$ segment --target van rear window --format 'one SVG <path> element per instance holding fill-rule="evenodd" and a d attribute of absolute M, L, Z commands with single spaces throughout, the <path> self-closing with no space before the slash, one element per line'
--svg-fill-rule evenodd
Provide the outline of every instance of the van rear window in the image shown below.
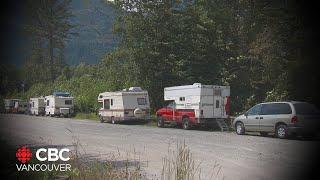
<path fill-rule="evenodd" d="M 297 103 L 293 104 L 293 105 L 295 109 L 296 113 L 296 114 L 301 115 L 319 115 L 320 113 L 319 109 L 317 109 L 314 105 L 307 103 Z"/>

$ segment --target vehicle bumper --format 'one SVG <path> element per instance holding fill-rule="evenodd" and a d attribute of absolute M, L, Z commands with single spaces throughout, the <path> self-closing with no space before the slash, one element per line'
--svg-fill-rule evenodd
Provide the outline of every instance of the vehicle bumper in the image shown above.
<path fill-rule="evenodd" d="M 306 128 L 298 126 L 288 126 L 287 129 L 288 134 L 291 135 L 302 135 L 313 134 L 317 134 L 319 133 L 319 129 L 311 128 Z"/>
<path fill-rule="evenodd" d="M 197 121 L 195 122 L 198 122 L 200 124 L 215 124 L 216 123 L 216 119 L 208 118 L 199 118 L 195 120 Z"/>

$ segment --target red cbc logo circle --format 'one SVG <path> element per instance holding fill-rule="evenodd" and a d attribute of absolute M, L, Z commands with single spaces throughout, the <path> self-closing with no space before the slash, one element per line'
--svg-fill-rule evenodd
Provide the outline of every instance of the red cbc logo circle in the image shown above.
<path fill-rule="evenodd" d="M 24 146 L 20 148 L 19 148 L 16 153 L 16 156 L 18 160 L 22 163 L 26 163 L 27 162 L 31 159 L 32 155 L 32 153 L 30 149 L 25 146 Z"/>

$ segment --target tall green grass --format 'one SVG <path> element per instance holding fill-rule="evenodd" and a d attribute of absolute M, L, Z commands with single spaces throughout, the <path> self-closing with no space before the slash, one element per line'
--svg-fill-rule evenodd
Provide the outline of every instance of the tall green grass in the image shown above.
<path fill-rule="evenodd" d="M 77 119 L 87 119 L 94 120 L 98 121 L 99 119 L 98 115 L 96 114 L 98 113 L 93 112 L 89 113 L 85 113 L 79 112 L 72 118 Z"/>

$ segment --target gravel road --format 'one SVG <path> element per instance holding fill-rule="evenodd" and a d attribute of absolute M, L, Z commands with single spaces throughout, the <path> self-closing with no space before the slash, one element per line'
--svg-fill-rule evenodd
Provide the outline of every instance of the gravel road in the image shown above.
<path fill-rule="evenodd" d="M 81 150 L 87 154 L 102 158 L 114 154 L 119 155 L 119 158 L 138 158 L 142 163 L 142 168 L 148 179 L 159 179 L 162 168 L 163 158 L 168 156 L 168 151 L 172 151 L 176 150 L 177 143 L 184 142 L 190 149 L 197 164 L 200 164 L 202 179 L 209 179 L 213 173 L 213 168 L 217 163 L 221 168 L 220 177 L 222 176 L 226 179 L 248 180 L 253 179 L 282 179 L 297 178 L 312 162 L 314 149 L 317 141 L 295 140 L 284 140 L 271 137 L 264 137 L 253 135 L 249 135 L 239 136 L 232 132 L 217 132 L 198 130 L 185 130 L 173 128 L 161 128 L 139 125 L 115 125 L 89 120 L 79 120 L 64 118 L 38 117 L 23 115 L 8 115 L 0 114 L 0 120 L 1 124 L 0 129 L 1 137 L 7 141 L 14 145 L 19 145 L 40 143 L 56 145 L 71 145 L 76 142 L 81 143 Z"/>

